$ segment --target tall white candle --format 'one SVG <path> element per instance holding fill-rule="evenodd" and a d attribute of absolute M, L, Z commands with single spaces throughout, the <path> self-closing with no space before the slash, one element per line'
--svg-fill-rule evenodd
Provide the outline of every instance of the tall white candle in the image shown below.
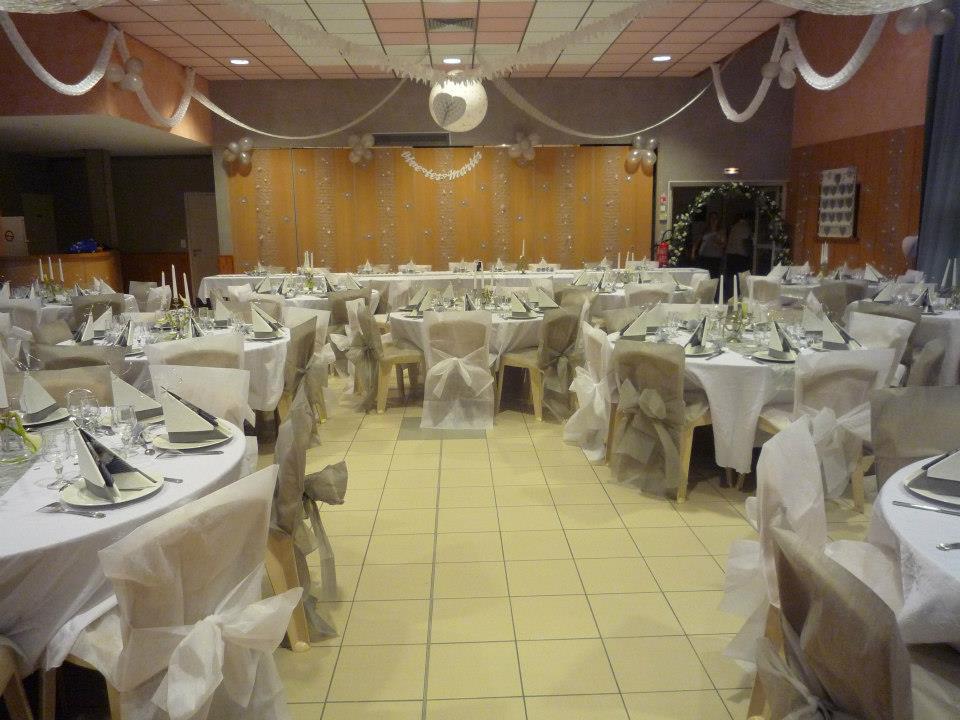
<path fill-rule="evenodd" d="M 175 268 L 173 264 L 171 265 L 172 287 L 172 302 L 176 302 L 179 296 L 178 292 Z"/>
<path fill-rule="evenodd" d="M 62 263 L 62 259 L 58 257 L 58 262 L 60 281 L 62 285 L 65 282 Z"/>
<path fill-rule="evenodd" d="M 941 284 L 941 287 L 945 288 L 949 286 L 947 284 L 950 277 L 951 264 L 954 262 L 953 259 L 948 259 L 945 268 Z"/>
<path fill-rule="evenodd" d="M 189 286 L 186 273 L 183 273 L 183 284 L 184 294 L 186 301 L 187 307 L 191 307 L 192 305 Z"/>
<path fill-rule="evenodd" d="M 160 287 L 165 287 L 166 285 L 165 275 L 165 271 L 161 271 L 161 276 Z"/>
<path fill-rule="evenodd" d="M 722 274 L 719 278 L 719 303 L 722 307 L 724 304 L 723 276 L 722 278 Z"/>
<path fill-rule="evenodd" d="M 522 241 L 521 253 L 521 257 L 525 257 L 525 238 L 523 238 Z"/>
<path fill-rule="evenodd" d="M 618 251 L 617 262 L 617 270 L 621 269 L 621 253 L 622 252 Z"/>
<path fill-rule="evenodd" d="M 52 259 L 49 255 L 48 258 L 48 276 L 51 281 L 53 281 L 54 277 L 52 266 Z"/>
<path fill-rule="evenodd" d="M 958 263 L 958 258 L 953 258 L 952 273 L 952 286 L 956 289 L 958 282 Z"/>
<path fill-rule="evenodd" d="M 43 269 L 42 260 L 41 258 L 38 258 L 39 277 L 41 282 L 43 282 L 45 278 L 44 277 L 44 273 Z"/>
<path fill-rule="evenodd" d="M 733 280 L 733 301 L 735 308 L 739 301 L 738 275 L 734 273 Z"/>
<path fill-rule="evenodd" d="M 827 243 L 821 243 L 820 264 L 823 265 L 827 265 L 829 261 L 829 254 L 828 247 Z"/>

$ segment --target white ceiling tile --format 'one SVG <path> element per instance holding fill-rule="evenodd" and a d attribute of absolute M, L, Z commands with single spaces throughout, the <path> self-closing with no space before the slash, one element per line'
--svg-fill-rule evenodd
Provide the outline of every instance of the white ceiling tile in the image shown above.
<path fill-rule="evenodd" d="M 557 17 L 547 18 L 532 18 L 528 24 L 527 33 L 534 32 L 565 32 L 576 29 L 579 22 L 579 16 L 564 18 Z"/>
<path fill-rule="evenodd" d="M 444 53 L 453 55 L 473 52 L 473 44 L 467 44 L 445 45 L 437 44 L 431 44 L 431 50 L 434 54 L 439 53 Z"/>
<path fill-rule="evenodd" d="M 315 16 L 309 7 L 304 4 L 299 5 L 287 5 L 277 6 L 274 11 L 287 17 L 294 20 L 314 20 Z"/>
<path fill-rule="evenodd" d="M 344 39 L 356 44 L 360 45 L 381 46 L 379 37 L 376 33 L 368 34 L 355 34 L 343 33 L 341 35 Z"/>
<path fill-rule="evenodd" d="M 321 20 L 336 19 L 369 19 L 368 13 L 365 6 L 361 2 L 353 3 L 340 2 L 322 3 L 315 2 L 310 4 L 311 8 Z"/>
<path fill-rule="evenodd" d="M 547 41 L 557 37 L 562 33 L 556 32 L 543 32 L 527 31 L 523 38 L 524 45 L 535 44 Z"/>
<path fill-rule="evenodd" d="M 388 55 L 399 56 L 426 56 L 428 53 L 428 49 L 426 45 L 395 45 L 391 46 L 387 45 L 384 49 Z"/>
<path fill-rule="evenodd" d="M 372 22 L 368 19 L 352 19 L 346 20 L 332 19 L 323 22 L 328 32 L 340 34 L 367 33 L 376 33 Z"/>
<path fill-rule="evenodd" d="M 532 17 L 535 18 L 581 18 L 590 5 L 590 0 L 580 0 L 574 1 L 558 0 L 554 2 L 545 2 L 541 0 L 536 4 Z"/>
<path fill-rule="evenodd" d="M 478 54 L 494 55 L 492 54 L 500 55 L 516 53 L 520 46 L 513 44 L 487 44 L 477 43 L 475 47 Z"/>

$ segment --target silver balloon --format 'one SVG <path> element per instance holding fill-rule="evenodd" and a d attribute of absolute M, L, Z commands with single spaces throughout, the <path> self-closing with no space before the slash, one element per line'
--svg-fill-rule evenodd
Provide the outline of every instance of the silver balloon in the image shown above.
<path fill-rule="evenodd" d="M 761 68 L 761 74 L 763 78 L 769 79 L 773 79 L 777 78 L 781 70 L 781 65 L 777 62 L 766 62 Z"/>
<path fill-rule="evenodd" d="M 227 144 L 227 149 L 235 155 L 239 154 L 241 150 L 238 142 L 232 141 Z"/>
<path fill-rule="evenodd" d="M 926 26 L 930 33 L 936 36 L 944 35 L 952 28 L 955 22 L 955 17 L 953 13 L 950 9 L 944 8 L 928 16 L 926 22 Z"/>
<path fill-rule="evenodd" d="M 658 146 L 658 142 L 656 138 L 649 138 L 646 143 L 646 149 L 652 152 L 656 150 Z"/>
<path fill-rule="evenodd" d="M 349 136 L 347 142 L 348 146 L 355 148 L 360 142 L 360 137 L 354 134 Z"/>
<path fill-rule="evenodd" d="M 350 151 L 349 157 L 349 161 L 354 164 L 359 163 L 361 158 L 360 155 L 356 149 Z"/>
<path fill-rule="evenodd" d="M 223 151 L 223 158 L 224 162 L 229 163 L 234 162 L 237 158 L 237 154 L 228 148 Z"/>
<path fill-rule="evenodd" d="M 639 149 L 643 147 L 643 139 L 642 135 L 637 135 L 634 139 L 632 143 L 633 147 Z"/>
<path fill-rule="evenodd" d="M 144 63 L 140 58 L 134 57 L 129 57 L 124 64 L 124 68 L 127 73 L 131 73 L 137 75 L 141 75 L 144 67 Z"/>
<path fill-rule="evenodd" d="M 534 133 L 530 135 L 528 139 L 529 139 L 530 143 L 535 146 L 540 144 L 540 136 Z"/>
<path fill-rule="evenodd" d="M 509 146 L 508 151 L 507 151 L 510 158 L 515 159 L 521 156 L 522 152 L 521 148 L 518 144 L 514 144 Z"/>
<path fill-rule="evenodd" d="M 375 139 L 373 135 L 369 133 L 365 133 L 360 139 L 360 142 L 363 147 L 368 149 L 373 147 L 375 143 Z"/>
<path fill-rule="evenodd" d="M 784 70 L 779 73 L 779 84 L 784 89 L 791 89 L 795 86 L 797 78 L 796 73 L 792 70 Z"/>
<path fill-rule="evenodd" d="M 896 16 L 895 27 L 899 33 L 905 35 L 912 33 L 921 27 L 926 19 L 926 8 L 922 6 L 917 6 L 902 11 Z"/>
<path fill-rule="evenodd" d="M 253 148 L 253 142 L 250 138 L 245 136 L 240 139 L 238 143 L 239 149 L 244 152 L 250 152 Z"/>
<path fill-rule="evenodd" d="M 635 173 L 641 168 L 641 152 L 637 150 L 629 151 L 624 163 L 624 170 L 629 176 Z"/>
<path fill-rule="evenodd" d="M 532 148 L 528 148 L 523 151 L 523 156 L 524 160 L 529 161 L 533 161 L 535 157 L 535 152 Z"/>
<path fill-rule="evenodd" d="M 138 75 L 130 73 L 127 73 L 121 81 L 119 86 L 123 89 L 132 92 L 137 92 L 143 88 L 143 79 Z"/>
<path fill-rule="evenodd" d="M 107 68 L 106 72 L 106 76 L 109 82 L 114 83 L 118 83 L 122 81 L 126 73 L 122 66 L 116 63 L 110 63 Z"/>
<path fill-rule="evenodd" d="M 249 152 L 241 151 L 237 157 L 239 163 L 245 166 L 251 164 L 251 155 Z"/>
<path fill-rule="evenodd" d="M 648 176 L 652 177 L 654 173 L 654 169 L 657 158 L 654 152 L 647 150 L 643 150 L 640 163 L 643 173 Z"/>

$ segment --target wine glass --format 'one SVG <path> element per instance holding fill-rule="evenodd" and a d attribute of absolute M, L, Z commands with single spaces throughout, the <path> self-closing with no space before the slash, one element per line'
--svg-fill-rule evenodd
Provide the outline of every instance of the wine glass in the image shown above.
<path fill-rule="evenodd" d="M 69 432 L 63 428 L 47 429 L 42 434 L 42 456 L 44 460 L 53 464 L 56 479 L 51 483 L 44 483 L 38 480 L 37 484 L 47 488 L 58 488 L 64 483 L 63 476 L 64 461 L 71 455 L 71 440 Z"/>
<path fill-rule="evenodd" d="M 111 423 L 115 430 L 119 431 L 121 442 L 121 454 L 125 458 L 131 450 L 134 429 L 137 422 L 135 408 L 130 405 L 118 405 L 111 408 Z"/>
<path fill-rule="evenodd" d="M 70 391 L 66 394 L 66 403 L 68 412 L 79 424 L 89 430 L 94 430 L 99 424 L 99 418 L 100 408 L 95 396 L 89 389 L 78 388 Z"/>

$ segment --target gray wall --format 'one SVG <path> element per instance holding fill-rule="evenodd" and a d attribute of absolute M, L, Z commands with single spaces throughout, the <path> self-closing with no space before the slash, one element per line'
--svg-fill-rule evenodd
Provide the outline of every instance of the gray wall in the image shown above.
<path fill-rule="evenodd" d="M 722 115 L 713 88 L 679 117 L 649 133 L 660 140 L 656 194 L 668 194 L 668 182 L 723 181 L 722 169 L 733 165 L 742 169 L 738 180 L 780 182 L 787 181 L 792 125 L 793 94 L 774 85 L 759 112 L 746 124 L 731 123 Z M 693 78 L 633 79 L 518 79 L 510 81 L 520 94 L 548 115 L 573 128 L 597 134 L 611 134 L 644 127 L 672 113 L 709 82 L 709 72 Z M 211 82 L 211 98 L 229 113 L 248 124 L 277 134 L 305 135 L 340 126 L 372 107 L 394 86 L 396 80 L 338 81 L 271 81 Z M 312 142 L 289 142 L 251 134 L 257 147 L 345 146 L 347 137 L 354 132 L 440 132 L 428 113 L 428 86 L 409 82 L 381 110 L 350 131 Z M 541 126 L 507 101 L 491 83 L 485 85 L 490 105 L 485 119 L 474 131 L 451 135 L 454 145 L 491 145 L 512 142 L 517 131 L 537 132 L 544 144 L 596 144 Z M 769 33 L 741 50 L 730 62 L 723 74 L 728 95 L 737 110 L 746 106 L 760 82 L 760 66 L 769 59 L 774 34 Z M 218 148 L 246 133 L 215 116 L 214 141 Z M 221 222 L 227 217 L 223 183 L 217 183 Z M 228 247 L 230 230 L 221 224 L 221 241 Z M 656 235 L 667 226 L 658 223 Z M 624 139 L 612 144 L 629 144 Z"/>

